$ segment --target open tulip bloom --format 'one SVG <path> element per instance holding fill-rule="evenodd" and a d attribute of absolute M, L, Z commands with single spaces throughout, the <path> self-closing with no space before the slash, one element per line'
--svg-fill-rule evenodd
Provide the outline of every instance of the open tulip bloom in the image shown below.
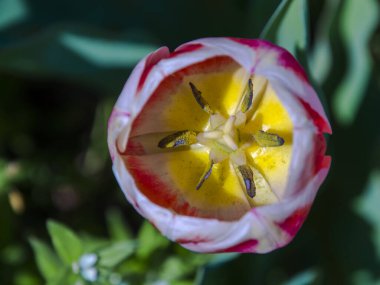
<path fill-rule="evenodd" d="M 296 234 L 307 216 L 317 192 L 329 169 L 330 157 L 325 156 L 326 145 L 323 133 L 331 133 L 330 125 L 316 93 L 311 86 L 302 68 L 289 52 L 266 41 L 229 38 L 205 38 L 184 44 L 171 53 L 166 47 L 161 48 L 141 60 L 131 74 L 111 114 L 108 129 L 108 142 L 115 175 L 128 200 L 140 214 L 146 218 L 165 236 L 191 250 L 201 252 L 250 252 L 265 253 L 288 244 Z"/>

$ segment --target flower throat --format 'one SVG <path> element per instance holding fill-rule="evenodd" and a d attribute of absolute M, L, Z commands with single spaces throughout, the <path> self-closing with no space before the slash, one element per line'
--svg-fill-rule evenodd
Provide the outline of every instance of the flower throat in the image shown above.
<path fill-rule="evenodd" d="M 211 174 L 215 165 L 228 159 L 238 175 L 242 187 L 250 198 L 256 197 L 256 192 L 269 187 L 268 183 L 263 175 L 253 163 L 250 163 L 247 159 L 246 149 L 255 143 L 260 147 L 280 147 L 285 143 L 284 139 L 277 134 L 260 130 L 254 133 L 244 132 L 244 127 L 254 114 L 262 95 L 257 93 L 254 98 L 254 87 L 251 77 L 247 83 L 241 96 L 240 101 L 234 113 L 227 118 L 218 111 L 211 107 L 193 82 L 189 82 L 189 87 L 194 98 L 200 108 L 209 115 L 209 121 L 203 131 L 193 130 L 180 130 L 164 137 L 158 142 L 158 147 L 164 149 L 179 148 L 199 144 L 206 148 L 209 154 L 209 161 L 194 190 L 201 190 L 203 184 L 207 181 Z"/>

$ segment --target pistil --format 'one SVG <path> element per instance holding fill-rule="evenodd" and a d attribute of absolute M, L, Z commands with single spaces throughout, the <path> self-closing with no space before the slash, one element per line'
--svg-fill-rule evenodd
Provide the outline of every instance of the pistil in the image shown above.
<path fill-rule="evenodd" d="M 238 148 L 237 144 L 234 141 L 228 134 L 224 134 L 223 137 L 223 141 L 231 150 L 236 151 Z"/>

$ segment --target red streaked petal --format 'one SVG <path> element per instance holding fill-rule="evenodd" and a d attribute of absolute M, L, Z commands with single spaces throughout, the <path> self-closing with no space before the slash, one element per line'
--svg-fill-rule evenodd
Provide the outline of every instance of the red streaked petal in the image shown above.
<path fill-rule="evenodd" d="M 125 159 L 126 166 L 131 174 L 134 178 L 136 184 L 142 193 L 146 196 L 153 202 L 161 207 L 177 211 L 184 215 L 192 216 L 196 215 L 196 209 L 192 208 L 189 204 L 178 196 L 179 193 L 173 188 L 170 182 L 170 177 L 161 172 L 161 168 L 151 167 L 147 161 L 146 157 L 128 156 Z"/>
<path fill-rule="evenodd" d="M 308 78 L 303 68 L 293 56 L 286 50 L 267 41 L 263 40 L 248 39 L 240 38 L 230 38 L 231 40 L 248 46 L 255 50 L 260 48 L 263 49 L 271 49 L 275 50 L 278 54 L 278 63 L 282 66 L 290 69 L 298 75 L 304 81 L 308 82 Z"/>
<path fill-rule="evenodd" d="M 251 239 L 241 243 L 225 249 L 216 252 L 235 252 L 246 253 L 250 253 L 254 252 L 259 242 L 259 241 L 255 239 Z"/>
<path fill-rule="evenodd" d="M 301 103 L 310 116 L 314 123 L 317 127 L 320 132 L 331 134 L 332 132 L 331 128 L 328 122 L 316 111 L 310 106 L 310 104 L 305 101 L 301 99 L 299 99 Z"/>
<path fill-rule="evenodd" d="M 277 224 L 280 228 L 291 236 L 295 236 L 298 231 L 301 227 L 309 212 L 311 205 L 307 205 L 305 206 L 300 208 L 295 211 L 288 217 L 284 220 L 280 222 L 277 222 Z"/>
<path fill-rule="evenodd" d="M 329 162 L 327 161 L 325 156 L 326 148 L 326 142 L 323 134 L 321 132 L 320 134 L 316 134 L 315 137 L 314 141 L 315 143 L 315 158 L 314 173 L 316 173 L 321 169 L 326 167 Z"/>
<path fill-rule="evenodd" d="M 170 58 L 172 58 L 184 53 L 191 52 L 195 51 L 203 47 L 203 45 L 201 44 L 186 44 L 181 46 L 176 49 L 175 50 L 175 51 L 170 54 Z"/>
<path fill-rule="evenodd" d="M 246 45 L 254 49 L 256 49 L 260 47 L 261 46 L 268 44 L 268 42 L 263 40 L 252 39 L 242 38 L 237 38 L 229 37 L 229 39 L 235 42 Z"/>
<path fill-rule="evenodd" d="M 140 90 L 142 86 L 143 86 L 148 75 L 152 68 L 161 60 L 168 57 L 170 55 L 167 48 L 162 48 L 156 51 L 157 52 L 152 53 L 146 58 L 144 68 L 141 74 L 140 81 L 139 79 L 137 90 Z"/>

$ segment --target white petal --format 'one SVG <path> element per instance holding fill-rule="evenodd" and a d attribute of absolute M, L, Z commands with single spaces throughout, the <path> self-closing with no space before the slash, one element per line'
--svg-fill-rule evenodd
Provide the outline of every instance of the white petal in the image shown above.
<path fill-rule="evenodd" d="M 87 268 L 81 272 L 82 277 L 87 281 L 93 282 L 97 280 L 98 274 L 98 272 L 96 268 Z"/>
<path fill-rule="evenodd" d="M 97 259 L 98 259 L 96 254 L 92 253 L 88 253 L 90 254 L 85 254 L 80 257 L 79 262 L 79 267 L 82 268 L 86 268 L 91 267 L 96 263 Z"/>

